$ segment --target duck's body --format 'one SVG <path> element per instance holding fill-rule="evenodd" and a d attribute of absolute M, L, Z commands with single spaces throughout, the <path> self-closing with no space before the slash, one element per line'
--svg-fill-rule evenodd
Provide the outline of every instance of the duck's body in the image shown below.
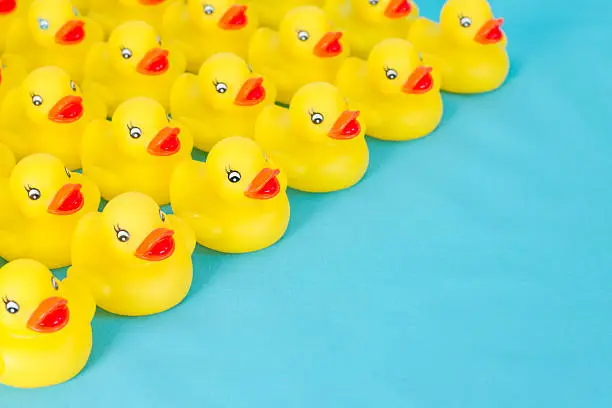
<path fill-rule="evenodd" d="M 448 92 L 459 93 L 480 93 L 495 90 L 503 84 L 509 72 L 509 59 L 506 49 L 507 38 L 501 29 L 502 19 L 494 19 L 489 4 L 484 0 L 448 0 L 442 10 L 439 24 L 424 18 L 419 18 L 414 24 L 407 38 L 423 53 L 424 59 L 440 73 L 442 80 L 441 89 Z"/>
<path fill-rule="evenodd" d="M 9 32 L 12 24 L 27 14 L 28 7 L 32 0 L 0 0 L 0 54 L 4 52 Z"/>
<path fill-rule="evenodd" d="M 89 287 L 99 307 L 112 313 L 129 316 L 139 316 L 160 313 L 173 307 L 182 301 L 188 293 L 192 280 L 192 268 L 191 255 L 195 248 L 195 238 L 188 226 L 177 217 L 164 214 L 151 198 L 140 193 L 130 192 L 118 196 L 109 202 L 102 213 L 90 214 L 81 221 L 75 233 L 72 250 L 73 263 L 68 272 L 68 278 Z"/>
<path fill-rule="evenodd" d="M 86 177 L 80 174 L 68 172 L 58 158 L 45 154 L 36 154 L 22 159 L 9 174 L 0 178 L 0 256 L 8 261 L 22 258 L 35 259 L 50 268 L 59 268 L 70 264 L 70 245 L 73 232 L 79 220 L 87 213 L 97 211 L 100 200 L 100 193 L 97 187 Z"/>
<path fill-rule="evenodd" d="M 134 97 L 143 96 L 156 100 L 168 111 L 169 104 L 170 89 L 175 80 L 185 71 L 186 61 L 183 55 L 179 52 L 160 48 L 161 44 L 153 28 L 142 21 L 130 21 L 118 27 L 113 32 L 108 42 L 95 44 L 90 51 L 85 62 L 85 80 L 82 86 L 86 91 L 99 94 L 104 100 L 111 114 L 121 102 Z"/>
<path fill-rule="evenodd" d="M 4 144 L 0 143 L 0 177 L 8 177 L 11 171 L 16 164 L 16 160 L 14 155 L 12 151 Z"/>
<path fill-rule="evenodd" d="M 174 168 L 182 161 L 191 160 L 191 153 L 193 142 L 191 135 L 178 124 L 168 119 L 162 106 L 155 101 L 144 97 L 139 97 L 125 101 L 116 111 L 111 122 L 102 120 L 91 122 L 84 133 L 82 152 L 83 172 L 92 178 L 100 188 L 104 199 L 109 200 L 122 193 L 132 191 L 138 191 L 151 197 L 160 205 L 167 204 L 169 200 L 169 182 Z"/>
<path fill-rule="evenodd" d="M 299 190 L 311 192 L 328 192 L 347 188 L 357 183 L 366 172 L 369 160 L 368 148 L 364 138 L 365 132 L 357 120 L 358 112 L 346 111 L 345 101 L 334 86 L 324 83 L 312 83 L 299 90 L 294 97 L 289 110 L 276 106 L 267 107 L 257 119 L 255 131 L 255 139 L 275 163 L 287 173 L 288 186 Z M 312 124 L 321 120 L 319 124 Z"/>
<path fill-rule="evenodd" d="M 175 3 L 181 2 L 179 0 L 90 0 L 89 5 L 88 16 L 92 18 L 102 26 L 108 36 L 115 28 L 124 23 L 131 20 L 143 21 L 152 26 L 159 31 L 161 28 L 163 15 L 168 8 Z"/>
<path fill-rule="evenodd" d="M 68 72 L 74 81 L 81 83 L 83 76 L 83 61 L 92 45 L 103 40 L 103 32 L 101 27 L 94 21 L 75 12 L 75 8 L 69 0 L 35 0 L 31 3 L 28 16 L 17 21 L 11 27 L 6 45 L 7 52 L 23 55 L 29 70 L 48 65 L 57 66 Z"/>
<path fill-rule="evenodd" d="M 26 61 L 20 55 L 10 54 L 3 54 L 0 58 L 0 106 L 8 91 L 20 85 L 27 74 Z"/>
<path fill-rule="evenodd" d="M 249 39 L 257 28 L 257 17 L 247 11 L 247 6 L 235 4 L 227 0 L 210 0 L 204 7 L 203 12 L 201 0 L 188 0 L 186 4 L 178 2 L 169 7 L 165 14 L 162 29 L 162 36 L 168 39 L 171 44 L 184 53 L 187 59 L 187 70 L 196 74 L 203 62 L 214 54 L 221 52 L 231 52 L 246 60 Z"/>
<path fill-rule="evenodd" d="M 198 75 L 183 74 L 174 85 L 171 94 L 171 111 L 174 118 L 185 124 L 193 135 L 195 147 L 208 152 L 219 140 L 237 135 L 252 138 L 254 133 L 254 124 L 257 116 L 264 107 L 274 104 L 276 91 L 271 82 L 253 74 L 244 60 L 234 54 L 220 53 L 208 59 L 202 66 Z"/>
<path fill-rule="evenodd" d="M 34 153 L 49 153 L 59 158 L 69 169 L 73 170 L 81 168 L 80 152 L 81 138 L 87 123 L 95 119 L 105 119 L 106 109 L 103 103 L 92 94 L 84 95 L 67 73 L 59 68 L 48 66 L 33 70 L 23 81 L 21 85 L 8 91 L 0 107 L 0 141 L 6 144 L 15 154 L 18 159 Z"/>
<path fill-rule="evenodd" d="M 350 46 L 351 56 L 366 58 L 373 47 L 381 41 L 387 38 L 404 38 L 409 31 L 412 24 L 418 16 L 419 12 L 418 8 L 414 2 L 406 0 L 381 0 L 374 3 L 363 0 L 327 0 L 325 4 L 325 10 L 333 22 L 335 27 L 345 33 L 345 40 Z"/>
<path fill-rule="evenodd" d="M 278 32 L 268 28 L 260 28 L 254 34 L 249 45 L 248 60 L 254 70 L 271 79 L 278 88 L 277 101 L 287 105 L 294 93 L 300 88 L 310 82 L 333 82 L 339 68 L 349 52 L 347 47 L 340 42 L 342 36 L 341 32 L 330 31 L 331 27 L 323 10 L 313 6 L 304 6 L 292 10 L 286 14 Z"/>
<path fill-rule="evenodd" d="M 92 347 L 92 333 L 91 324 L 95 311 L 95 305 L 89 294 L 83 288 L 67 282 L 59 283 L 45 266 L 33 260 L 22 259 L 11 262 L 0 269 L 0 289 L 4 295 L 0 317 L 0 383 L 17 388 L 35 388 L 49 386 L 65 382 L 77 375 L 87 363 Z"/>
<path fill-rule="evenodd" d="M 297 7 L 307 5 L 322 6 L 325 0 L 285 0 L 281 1 L 275 0 L 250 0 L 248 3 L 250 8 L 254 10 L 259 17 L 261 26 L 277 29 L 286 13 Z"/>
<path fill-rule="evenodd" d="M 252 140 L 240 137 L 233 137 L 222 140 L 210 152 L 207 163 L 193 161 L 181 164 L 174 173 L 170 186 L 171 201 L 175 213 L 185 220 L 195 232 L 198 243 L 214 250 L 230 253 L 241 253 L 255 251 L 272 245 L 284 235 L 289 221 L 289 202 L 285 191 L 286 187 L 285 181 L 278 178 L 280 172 L 267 162 L 261 149 Z M 194 196 L 193 191 L 200 192 Z"/>
<path fill-rule="evenodd" d="M 362 112 L 362 117 L 370 136 L 383 140 L 400 141 L 422 137 L 432 132 L 439 124 L 443 111 L 442 99 L 431 68 L 423 66 L 414 48 L 407 41 L 399 39 L 386 39 L 374 48 L 368 61 L 350 57 L 338 73 L 337 85 L 348 101 L 351 109 L 357 109 Z"/>

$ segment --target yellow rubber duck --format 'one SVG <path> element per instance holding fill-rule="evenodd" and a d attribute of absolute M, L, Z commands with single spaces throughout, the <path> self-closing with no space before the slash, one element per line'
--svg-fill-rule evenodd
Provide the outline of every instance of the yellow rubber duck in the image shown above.
<path fill-rule="evenodd" d="M 418 6 L 412 0 L 327 0 L 325 4 L 325 10 L 330 17 L 335 27 L 344 32 L 346 42 L 350 45 L 351 55 L 366 59 L 373 47 L 385 38 L 404 38 L 410 29 L 411 24 L 415 21 L 419 14 Z"/>
<path fill-rule="evenodd" d="M 100 201 L 100 192 L 93 182 L 87 177 L 77 173 L 73 173 L 66 169 L 60 160 L 50 155 L 41 153 L 28 156 L 17 163 L 9 174 L 0 176 L 0 257 L 10 261 L 21 258 L 32 258 L 53 269 L 70 265 L 70 245 L 73 233 L 79 220 L 87 213 L 97 211 Z"/>
<path fill-rule="evenodd" d="M 102 213 L 92 213 L 82 219 L 75 233 L 72 248 L 73 266 L 67 271 L 68 279 L 73 279 L 90 288 L 99 307 L 114 314 L 129 316 L 149 315 L 163 312 L 180 303 L 186 296 L 191 286 L 193 270 L 191 256 L 195 248 L 195 237 L 189 227 L 177 217 L 165 214 L 151 198 L 141 193 L 129 192 L 120 195 L 109 201 Z"/>
<path fill-rule="evenodd" d="M 426 62 L 440 72 L 442 79 L 441 89 L 448 92 L 469 94 L 488 92 L 496 89 L 504 83 L 509 71 L 509 58 L 506 50 L 507 38 L 501 28 L 504 19 L 494 18 L 490 6 L 486 0 L 448 0 L 442 8 L 439 25 L 425 18 L 419 18 L 410 30 L 408 39 L 421 51 Z"/>
<path fill-rule="evenodd" d="M 187 56 L 187 70 L 196 74 L 203 62 L 214 54 L 221 52 L 231 52 L 243 58 L 247 58 L 248 41 L 258 26 L 257 17 L 247 12 L 247 5 L 237 4 L 229 0 L 188 0 L 185 4 L 178 2 L 169 7 L 164 16 L 162 28 L 162 36 L 166 38 Z"/>
<path fill-rule="evenodd" d="M 78 12 L 82 15 L 86 15 L 89 13 L 90 9 L 91 0 L 72 0 L 73 5 L 77 8 Z"/>
<path fill-rule="evenodd" d="M 82 16 L 69 0 L 34 0 L 30 5 L 26 18 L 19 19 L 10 29 L 6 46 L 7 52 L 22 55 L 26 58 L 28 70 L 48 65 L 58 66 L 68 72 L 75 82 L 81 83 L 83 76 L 83 61 L 92 45 L 103 40 L 103 32 L 101 27 L 91 19 Z"/>
<path fill-rule="evenodd" d="M 27 75 L 26 61 L 21 56 L 12 54 L 5 54 L 0 56 L 0 105 L 9 90 L 19 86 Z"/>
<path fill-rule="evenodd" d="M 179 163 L 191 159 L 193 140 L 190 134 L 181 129 L 180 125 L 171 120 L 158 102 L 145 97 L 135 97 L 124 102 L 116 109 L 111 122 L 104 120 L 91 122 L 85 131 L 82 149 L 83 173 L 91 177 L 101 190 L 104 199 L 109 200 L 122 193 L 130 191 L 138 191 L 150 196 L 160 205 L 168 204 L 169 200 L 169 182 L 173 171 Z"/>
<path fill-rule="evenodd" d="M 154 28 L 142 21 L 129 21 L 115 28 L 107 43 L 99 43 L 93 46 L 85 62 L 85 80 L 83 84 L 84 90 L 102 95 L 111 114 L 121 102 L 136 96 L 144 96 L 157 100 L 168 111 L 169 105 L 170 88 L 177 78 L 185 71 L 186 61 L 182 53 L 162 48 L 162 43 Z"/>
<path fill-rule="evenodd" d="M 338 73 L 337 84 L 340 90 L 347 97 L 350 108 L 360 110 L 369 136 L 384 140 L 402 141 L 422 137 L 432 132 L 438 125 L 442 117 L 443 105 L 435 74 L 430 67 L 424 65 L 414 46 L 406 40 L 394 38 L 384 40 L 374 47 L 367 61 L 352 57 L 347 60 Z"/>
<path fill-rule="evenodd" d="M 85 289 L 65 280 L 61 282 L 41 263 L 28 259 L 20 259 L 8 263 L 0 269 L 0 291 L 2 298 L 0 305 L 0 383 L 17 388 L 36 388 L 54 385 L 68 381 L 77 375 L 86 366 L 92 347 L 92 331 L 91 324 L 95 311 L 95 304 L 92 297 Z"/>
<path fill-rule="evenodd" d="M 264 107 L 274 104 L 276 90 L 272 83 L 257 75 L 253 74 L 245 61 L 232 53 L 219 53 L 208 59 L 202 66 L 198 75 L 184 74 L 174 84 L 171 94 L 171 111 L 173 116 L 187 127 L 193 133 L 195 146 L 207 152 L 221 139 L 232 136 L 253 137 L 255 119 Z"/>
<path fill-rule="evenodd" d="M 15 157 L 12 151 L 4 144 L 0 143 L 0 178 L 7 178 L 14 167 L 16 163 Z"/>
<path fill-rule="evenodd" d="M 314 6 L 302 6 L 289 11 L 283 19 L 278 32 L 265 28 L 258 29 L 251 40 L 249 47 L 248 60 L 254 70 L 268 77 L 276 84 L 278 91 L 277 101 L 288 104 L 292 96 L 299 88 L 308 83 L 320 81 L 325 82 L 333 82 L 338 69 L 349 53 L 348 47 L 341 42 L 342 32 L 332 31 L 328 18 L 323 10 Z"/>
<path fill-rule="evenodd" d="M 106 117 L 106 109 L 102 101 L 92 94 L 84 95 L 76 84 L 65 71 L 57 67 L 47 66 L 32 71 L 23 81 L 21 85 L 8 91 L 0 107 L 0 141 L 9 146 L 18 159 L 34 153 L 49 153 L 59 158 L 69 169 L 73 170 L 81 168 L 80 149 L 82 134 L 88 122 L 95 119 L 102 119 Z"/>
<path fill-rule="evenodd" d="M 89 6 L 88 15 L 102 25 L 107 35 L 120 25 L 128 21 L 143 21 L 150 25 L 159 32 L 161 29 L 163 15 L 170 6 L 183 0 L 89 0 Z"/>
<path fill-rule="evenodd" d="M 5 51 L 6 40 L 7 40 L 9 31 L 13 23 L 27 14 L 28 7 L 32 0 L 0 0 L 0 54 Z"/>
<path fill-rule="evenodd" d="M 281 21 L 285 14 L 294 8 L 306 5 L 323 6 L 324 0 L 285 0 L 281 1 L 275 0 L 250 0 L 248 3 L 250 8 L 258 15 L 261 25 L 267 27 L 274 29 L 278 29 Z"/>
<path fill-rule="evenodd" d="M 180 164 L 174 173 L 170 185 L 170 196 L 174 212 L 188 223 L 195 232 L 198 243 L 214 250 L 229 253 L 245 253 L 265 248 L 277 242 L 284 234 L 288 225 L 290 214 L 289 202 L 286 193 L 286 177 L 266 157 L 262 149 L 252 139 L 236 136 L 221 140 L 210 152 L 205 163 L 194 161 Z"/>
<path fill-rule="evenodd" d="M 255 141 L 260 144 L 272 160 L 287 172 L 288 186 L 299 190 L 311 192 L 328 192 L 344 189 L 354 185 L 365 175 L 369 161 L 369 151 L 364 137 L 365 131 L 358 120 L 359 112 L 348 110 L 346 101 L 336 87 L 330 84 L 321 82 L 304 85 L 295 95 L 288 110 L 278 106 L 266 107 L 257 120 L 255 128 Z"/>

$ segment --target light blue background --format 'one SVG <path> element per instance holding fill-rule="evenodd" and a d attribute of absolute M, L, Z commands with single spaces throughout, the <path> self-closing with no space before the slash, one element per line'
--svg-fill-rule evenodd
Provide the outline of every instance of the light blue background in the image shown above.
<path fill-rule="evenodd" d="M 371 142 L 371 168 L 364 181 L 351 190 L 322 196 L 290 192 L 293 216 L 287 236 L 277 245 L 260 253 L 236 256 L 222 255 L 199 248 L 195 256 L 195 284 L 182 306 L 159 316 L 127 319 L 99 313 L 94 323 L 95 344 L 91 360 L 82 374 L 67 384 L 47 389 L 24 391 L 0 387 L 0 407 L 36 408 L 99 407 L 329 408 L 348 407 L 403 408 L 612 407 L 612 251 L 612 190 L 612 110 L 611 7 L 604 1 L 496 0 L 493 4 L 496 15 L 505 17 L 513 68 L 507 86 L 492 94 L 469 97 L 445 95 L 446 111 L 440 128 L 428 138 L 408 143 Z M 443 1 L 421 1 L 422 14 L 435 18 Z"/>

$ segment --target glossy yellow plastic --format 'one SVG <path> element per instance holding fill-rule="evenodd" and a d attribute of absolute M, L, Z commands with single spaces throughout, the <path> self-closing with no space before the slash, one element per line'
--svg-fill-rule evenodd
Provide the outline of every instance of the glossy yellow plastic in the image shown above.
<path fill-rule="evenodd" d="M 159 31 L 161 28 L 162 18 L 165 12 L 172 4 L 180 2 L 182 0 L 88 0 L 88 15 L 102 25 L 107 35 L 111 33 L 114 29 L 123 23 L 132 20 L 143 21 L 150 25 Z"/>
<path fill-rule="evenodd" d="M 84 95 L 78 86 L 65 71 L 57 67 L 48 66 L 34 70 L 22 81 L 21 85 L 8 91 L 0 107 L 0 141 L 6 144 L 15 154 L 18 159 L 34 153 L 49 153 L 59 158 L 69 169 L 73 170 L 81 168 L 80 149 L 82 134 L 87 124 L 92 120 L 106 118 L 106 110 L 102 101 L 91 94 Z"/>
<path fill-rule="evenodd" d="M 286 193 L 286 179 L 283 172 L 267 159 L 262 149 L 251 139 L 240 137 L 232 137 L 221 140 L 209 153 L 206 163 L 194 161 L 180 164 L 171 179 L 170 194 L 173 211 L 190 225 L 195 232 L 198 243 L 214 250 L 230 253 L 239 253 L 255 251 L 272 245 L 283 236 L 288 225 L 290 214 L 289 202 Z"/>
<path fill-rule="evenodd" d="M 383 41 L 374 47 L 367 61 L 352 57 L 347 60 L 338 73 L 337 84 L 342 93 L 347 96 L 349 107 L 360 111 L 369 136 L 384 140 L 402 141 L 422 137 L 432 132 L 438 125 L 442 117 L 443 105 L 435 72 L 423 63 L 413 45 L 406 40 L 391 38 Z"/>
<path fill-rule="evenodd" d="M 92 45 L 103 40 L 103 31 L 99 24 L 87 17 L 83 17 L 70 0 L 35 0 L 31 3 L 26 17 L 20 19 L 10 28 L 6 45 L 7 52 L 24 56 L 29 70 L 48 65 L 58 66 L 68 72 L 73 80 L 80 84 L 83 78 L 83 61 Z"/>
<path fill-rule="evenodd" d="M 348 110 L 346 101 L 336 87 L 331 84 L 318 82 L 305 85 L 296 93 L 288 110 L 278 106 L 266 107 L 258 118 L 255 128 L 255 141 L 259 143 L 271 159 L 287 173 L 288 186 L 300 190 L 311 192 L 329 192 L 347 188 L 357 183 L 365 174 L 369 161 L 369 152 L 364 136 L 366 131 L 359 121 L 359 112 Z"/>
<path fill-rule="evenodd" d="M 322 9 L 314 6 L 302 6 L 289 11 L 282 20 L 278 32 L 268 28 L 260 28 L 254 34 L 249 45 L 248 60 L 254 70 L 268 77 L 276 84 L 278 91 L 277 100 L 282 103 L 289 104 L 290 99 L 297 90 L 307 83 L 320 81 L 325 82 L 333 82 L 340 66 L 349 54 L 349 47 L 342 41 L 342 32 L 332 30 L 328 17 Z"/>
<path fill-rule="evenodd" d="M 259 17 L 261 25 L 267 27 L 274 29 L 278 29 L 281 21 L 285 14 L 294 8 L 306 5 L 323 6 L 324 0 L 254 0 L 248 1 L 250 9 L 254 11 Z"/>
<path fill-rule="evenodd" d="M 96 309 L 93 299 L 86 289 L 75 284 L 68 279 L 60 283 L 42 263 L 28 259 L 19 259 L 11 262 L 0 268 L 0 291 L 2 298 L 0 305 L 0 383 L 17 388 L 38 388 L 66 382 L 76 376 L 86 366 L 92 347 L 92 334 L 91 323 Z"/>
<path fill-rule="evenodd" d="M 276 90 L 272 82 L 252 72 L 246 62 L 236 55 L 229 53 L 219 53 L 208 59 L 202 66 L 197 76 L 192 74 L 183 74 L 174 85 L 171 94 L 171 114 L 193 133 L 195 146 L 207 152 L 221 139 L 237 135 L 252 138 L 254 133 L 254 121 L 264 107 L 274 104 Z"/>
<path fill-rule="evenodd" d="M 92 2 L 92 0 L 72 0 L 73 5 L 77 8 L 78 12 L 83 15 L 87 15 L 88 14 L 90 10 L 90 6 Z"/>
<path fill-rule="evenodd" d="M 107 42 L 95 44 L 90 51 L 85 62 L 85 80 L 82 87 L 87 91 L 98 94 L 103 98 L 111 114 L 121 102 L 136 96 L 146 96 L 159 102 L 168 111 L 169 105 L 170 88 L 177 78 L 185 71 L 186 63 L 184 55 L 180 51 L 166 49 L 153 27 L 142 21 L 129 21 L 117 27 L 111 34 Z"/>
<path fill-rule="evenodd" d="M 12 170 L 16 163 L 15 157 L 12 151 L 4 144 L 0 143 L 0 177 L 4 178 L 9 176 Z"/>
<path fill-rule="evenodd" d="M 59 159 L 47 154 L 35 154 L 22 159 L 9 174 L 0 176 L 0 257 L 9 260 L 24 258 L 34 259 L 53 269 L 70 265 L 70 247 L 72 236 L 78 222 L 85 214 L 97 211 L 100 201 L 100 193 L 98 189 L 88 177 L 68 171 Z"/>
<path fill-rule="evenodd" d="M 504 83 L 508 75 L 510 63 L 506 48 L 507 38 L 501 28 L 504 19 L 494 17 L 488 2 L 484 0 L 448 0 L 442 8 L 439 24 L 424 18 L 417 19 L 410 31 L 408 39 L 421 51 L 426 62 L 440 72 L 442 79 L 441 89 L 448 92 L 469 94 L 488 92 L 496 89 Z"/>
<path fill-rule="evenodd" d="M 9 30 L 13 23 L 27 14 L 28 7 L 32 0 L 0 0 L 0 54 L 4 52 Z"/>
<path fill-rule="evenodd" d="M 26 61 L 21 56 L 13 54 L 5 54 L 0 56 L 0 105 L 9 90 L 19 86 L 27 75 Z"/>
<path fill-rule="evenodd" d="M 257 16 L 247 10 L 247 6 L 230 0 L 188 0 L 184 3 L 178 2 L 169 7 L 164 16 L 162 28 L 162 36 L 167 39 L 170 44 L 174 45 L 187 56 L 187 70 L 196 74 L 204 61 L 218 52 L 231 52 L 246 59 L 249 39 L 257 28 L 258 24 Z"/>
<path fill-rule="evenodd" d="M 325 10 L 330 17 L 335 27 L 343 31 L 345 35 L 344 39 L 350 46 L 352 56 L 366 59 L 374 46 L 386 38 L 404 38 L 410 29 L 411 24 L 415 21 L 419 14 L 418 8 L 415 2 L 411 0 L 327 0 L 325 4 Z"/>
<path fill-rule="evenodd" d="M 192 136 L 181 125 L 170 119 L 160 104 L 154 100 L 143 97 L 136 97 L 123 102 L 116 110 L 111 121 L 102 120 L 91 122 L 84 133 L 82 149 L 83 173 L 91 177 L 101 190 L 104 199 L 109 200 L 124 192 L 135 191 L 141 192 L 151 197 L 160 205 L 169 204 L 169 184 L 171 175 L 178 164 L 191 159 L 191 152 L 193 145 Z"/>

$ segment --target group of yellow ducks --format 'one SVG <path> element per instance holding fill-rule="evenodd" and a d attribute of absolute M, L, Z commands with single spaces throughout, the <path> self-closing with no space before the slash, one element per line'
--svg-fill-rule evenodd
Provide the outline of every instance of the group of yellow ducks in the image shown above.
<path fill-rule="evenodd" d="M 443 106 L 440 92 L 479 93 L 496 89 L 504 83 L 510 67 L 501 19 L 495 18 L 486 0 L 448 0 L 441 11 L 439 24 L 421 17 L 412 0 L 254 0 L 239 4 L 225 0 L 0 0 L 0 256 L 9 261 L 0 271 L 0 383 L 17 387 L 39 387 L 65 382 L 79 373 L 87 362 L 92 345 L 91 323 L 97 306 L 117 315 L 139 316 L 160 313 L 182 302 L 192 283 L 192 255 L 196 242 L 220 252 L 239 253 L 253 251 L 272 245 L 284 235 L 291 214 L 286 187 L 312 192 L 328 192 L 348 188 L 364 177 L 370 159 L 364 134 L 384 140 L 409 140 L 430 134 L 441 121 Z M 205 163 L 191 160 L 193 146 L 209 153 Z M 70 265 L 66 279 L 59 282 L 49 270 Z M 175 215 L 165 215 L 160 206 L 170 203 Z M 109 203 L 98 213 L 101 197 Z"/>

